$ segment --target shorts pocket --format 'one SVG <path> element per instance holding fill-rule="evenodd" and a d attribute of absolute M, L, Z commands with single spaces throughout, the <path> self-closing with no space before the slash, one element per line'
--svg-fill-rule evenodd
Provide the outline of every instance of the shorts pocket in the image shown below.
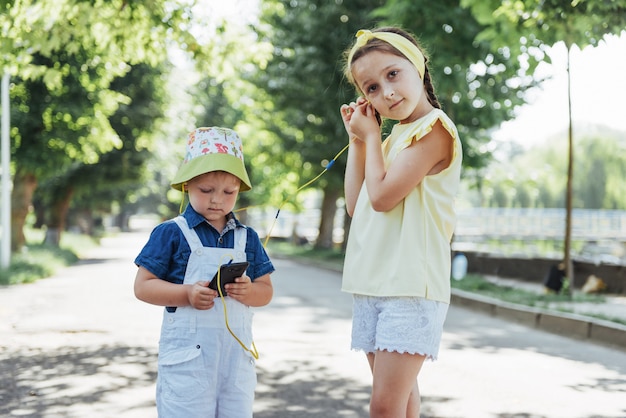
<path fill-rule="evenodd" d="M 158 376 L 160 392 L 162 396 L 170 399 L 182 401 L 195 398 L 200 395 L 208 388 L 208 384 L 201 346 L 197 345 L 188 347 L 179 347 L 159 353 L 158 362 Z"/>

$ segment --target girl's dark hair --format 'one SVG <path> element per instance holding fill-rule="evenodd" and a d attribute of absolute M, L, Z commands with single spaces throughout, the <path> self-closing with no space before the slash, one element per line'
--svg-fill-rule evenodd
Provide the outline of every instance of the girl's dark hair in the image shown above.
<path fill-rule="evenodd" d="M 381 51 L 391 53 L 406 59 L 407 57 L 390 44 L 382 40 L 376 38 L 372 38 L 362 47 L 357 50 L 354 54 L 351 62 L 347 62 L 347 58 L 351 50 L 351 48 L 345 52 L 346 62 L 344 73 L 349 82 L 358 90 L 359 89 L 350 71 L 350 66 L 359 58 L 372 51 Z M 389 32 L 397 34 L 406 38 L 418 48 L 424 56 L 425 68 L 423 78 L 424 86 L 427 94 L 428 100 L 433 107 L 441 109 L 441 106 L 436 96 L 434 88 L 428 68 L 428 57 L 424 50 L 419 44 L 414 36 L 408 32 L 398 27 L 382 27 L 371 30 L 373 32 Z"/>

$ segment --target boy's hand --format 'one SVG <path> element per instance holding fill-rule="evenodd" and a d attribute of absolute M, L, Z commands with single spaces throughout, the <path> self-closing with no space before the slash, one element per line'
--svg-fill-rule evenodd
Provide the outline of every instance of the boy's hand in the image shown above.
<path fill-rule="evenodd" d="M 191 306 L 196 309 L 201 310 L 206 310 L 211 309 L 214 305 L 214 300 L 218 293 L 214 290 L 209 288 L 207 281 L 200 281 L 188 287 L 188 299 Z"/>
<path fill-rule="evenodd" d="M 243 303 L 243 299 L 252 291 L 252 283 L 250 277 L 244 274 L 244 275 L 235 279 L 235 283 L 226 284 L 225 287 L 228 296 L 238 301 Z"/>

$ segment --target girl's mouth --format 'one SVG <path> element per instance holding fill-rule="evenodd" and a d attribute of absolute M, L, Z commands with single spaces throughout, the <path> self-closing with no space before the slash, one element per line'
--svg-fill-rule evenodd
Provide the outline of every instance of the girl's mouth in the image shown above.
<path fill-rule="evenodd" d="M 401 105 L 402 101 L 403 100 L 400 100 L 392 104 L 389 108 L 390 110 L 394 110 L 396 108 Z"/>

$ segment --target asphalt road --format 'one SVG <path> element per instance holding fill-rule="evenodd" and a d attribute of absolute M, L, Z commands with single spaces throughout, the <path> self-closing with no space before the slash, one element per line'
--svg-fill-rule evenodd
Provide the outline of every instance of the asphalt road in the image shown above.
<path fill-rule="evenodd" d="M 132 260 L 147 238 L 147 231 L 108 238 L 80 264 L 63 270 L 56 276 L 33 284 L 0 288 L 0 417 L 32 417 L 147 418 L 156 417 L 154 402 L 157 345 L 161 308 L 138 302 L 131 293 L 135 269 Z M 421 416 L 431 418 L 604 418 L 626 417 L 626 352 L 543 332 L 464 309 L 452 306 L 447 319 L 439 361 L 426 363 L 420 377 L 423 404 Z M 260 357 L 257 363 L 259 381 L 255 406 L 255 418 L 336 418 L 367 417 L 370 377 L 364 355 L 349 350 L 351 299 L 339 291 L 340 277 L 337 273 L 297 264 L 288 260 L 274 259 L 277 271 L 273 276 L 275 297 L 271 304 L 256 311 L 254 330 Z"/>

